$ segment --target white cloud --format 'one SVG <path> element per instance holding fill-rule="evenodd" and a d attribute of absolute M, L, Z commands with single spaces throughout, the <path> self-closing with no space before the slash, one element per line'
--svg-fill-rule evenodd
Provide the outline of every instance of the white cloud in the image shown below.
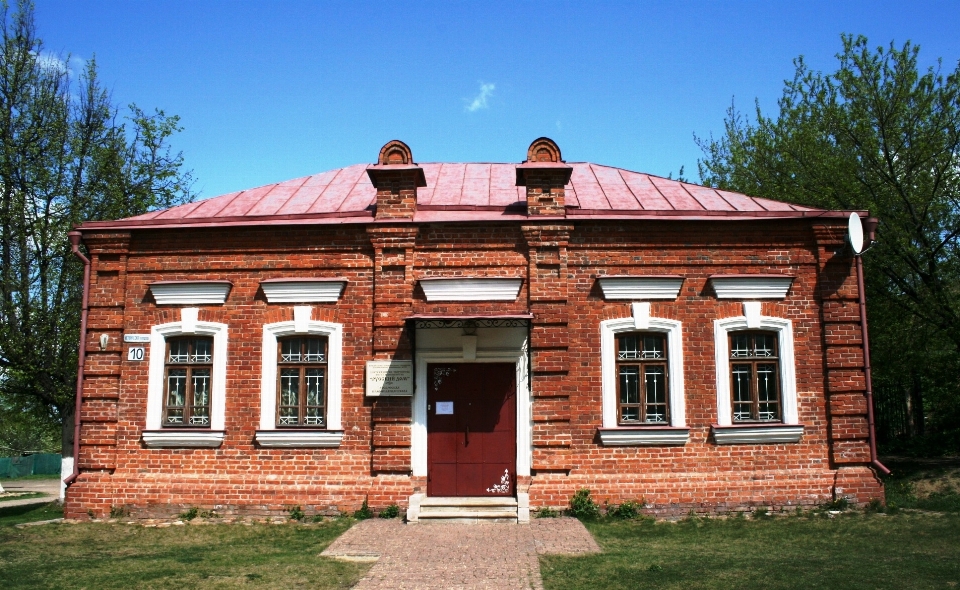
<path fill-rule="evenodd" d="M 86 66 L 86 61 L 80 57 L 74 56 L 70 56 L 68 60 L 64 60 L 58 54 L 47 52 L 43 52 L 39 54 L 35 54 L 38 65 L 43 69 L 50 71 L 68 75 L 75 78 L 77 71 L 83 70 Z"/>
<path fill-rule="evenodd" d="M 495 89 L 495 84 L 481 83 L 479 93 L 464 109 L 469 112 L 474 112 L 478 110 L 488 108 L 488 99 L 492 94 Z"/>

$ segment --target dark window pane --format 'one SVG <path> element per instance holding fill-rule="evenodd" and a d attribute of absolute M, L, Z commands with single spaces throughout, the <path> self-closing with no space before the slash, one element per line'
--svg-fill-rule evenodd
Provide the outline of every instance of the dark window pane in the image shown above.
<path fill-rule="evenodd" d="M 618 358 L 621 360 L 630 360 L 640 358 L 639 343 L 639 337 L 636 335 L 623 335 L 618 338 Z"/>
<path fill-rule="evenodd" d="M 169 363 L 185 363 L 189 361 L 189 341 L 184 339 L 172 340 L 169 343 Z"/>
<path fill-rule="evenodd" d="M 325 340 L 318 338 L 310 338 L 305 341 L 305 362 L 326 362 L 325 345 Z"/>
<path fill-rule="evenodd" d="M 759 334 L 755 336 L 755 356 L 760 357 L 772 357 L 776 356 L 776 343 L 774 335 L 764 334 Z"/>
<path fill-rule="evenodd" d="M 299 362 L 301 359 L 301 340 L 298 338 L 290 338 L 281 341 L 281 362 Z"/>
<path fill-rule="evenodd" d="M 656 365 L 646 365 L 645 370 L 646 402 L 649 404 L 661 404 L 666 402 L 666 398 L 665 367 Z"/>
<path fill-rule="evenodd" d="M 750 339 L 749 335 L 743 334 L 733 334 L 731 337 L 730 353 L 732 358 L 742 358 L 751 356 L 752 352 L 750 349 Z"/>
<path fill-rule="evenodd" d="M 634 422 L 639 421 L 639 417 L 640 411 L 638 406 L 622 406 L 621 411 L 621 421 L 626 422 Z"/>
<path fill-rule="evenodd" d="M 661 359 L 665 358 L 664 350 L 663 337 L 656 335 L 644 335 L 643 340 L 643 347 L 642 358 L 647 359 Z"/>
<path fill-rule="evenodd" d="M 210 363 L 212 359 L 211 351 L 212 347 L 212 339 L 198 339 L 194 341 L 194 352 L 190 359 L 190 363 Z"/>
<path fill-rule="evenodd" d="M 625 404 L 636 404 L 640 402 L 639 391 L 639 367 L 633 366 L 620 367 L 620 403 Z"/>

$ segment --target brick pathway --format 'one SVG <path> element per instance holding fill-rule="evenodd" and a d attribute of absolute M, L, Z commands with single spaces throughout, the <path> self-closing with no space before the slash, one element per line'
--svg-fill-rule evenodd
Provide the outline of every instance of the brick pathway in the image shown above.
<path fill-rule="evenodd" d="M 376 560 L 375 564 L 354 590 L 381 589 L 542 589 L 538 558 L 538 554 L 579 554 L 600 552 L 597 544 L 579 521 L 571 518 L 536 519 L 527 525 L 507 524 L 429 524 L 405 525 L 397 520 L 367 520 L 355 525 L 325 550 L 321 555 L 343 559 Z"/>

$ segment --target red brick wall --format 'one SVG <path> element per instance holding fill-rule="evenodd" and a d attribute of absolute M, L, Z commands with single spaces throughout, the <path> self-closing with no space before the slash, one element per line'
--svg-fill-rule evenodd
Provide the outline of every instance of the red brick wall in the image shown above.
<path fill-rule="evenodd" d="M 644 498 L 654 512 L 676 514 L 818 504 L 839 493 L 861 503 L 882 495 L 881 485 L 867 465 L 863 367 L 853 259 L 841 253 L 843 227 L 805 221 L 712 222 L 535 220 L 525 223 L 338 226 L 151 230 L 84 235 L 93 263 L 81 434 L 80 477 L 67 491 L 67 517 L 105 516 L 112 506 L 124 506 L 137 516 L 174 514 L 194 505 L 227 513 L 275 514 L 300 504 L 307 513 L 355 510 L 366 497 L 373 508 L 406 501 L 411 492 L 425 491 L 423 478 L 409 477 L 411 399 L 372 399 L 364 397 L 364 362 L 376 358 L 411 358 L 404 320 L 412 314 L 531 314 L 533 422 L 532 476 L 517 483 L 530 493 L 531 506 L 565 506 L 576 489 L 587 486 L 601 502 Z M 598 274 L 676 274 L 686 277 L 677 301 L 653 301 L 650 315 L 682 321 L 688 443 L 681 447 L 602 447 L 596 435 L 601 424 L 600 321 L 631 316 L 628 302 L 605 302 L 596 280 Z M 200 319 L 229 324 L 225 441 L 216 449 L 145 449 L 140 441 L 146 418 L 147 362 L 126 362 L 122 333 L 146 333 L 156 324 L 180 320 L 178 307 L 157 307 L 148 293 L 151 281 L 224 278 L 234 284 L 225 305 L 201 306 Z M 292 305 L 268 304 L 258 286 L 263 279 L 293 276 L 347 278 L 347 287 L 337 303 L 314 304 L 313 318 L 343 323 L 343 440 L 339 449 L 262 449 L 252 442 L 259 423 L 262 324 L 293 319 Z M 793 321 L 799 415 L 805 430 L 801 443 L 717 446 L 710 439 L 711 425 L 717 422 L 713 320 L 743 314 L 741 302 L 718 300 L 707 285 L 708 275 L 777 272 L 797 277 L 785 300 L 763 302 L 763 314 Z M 515 302 L 427 303 L 416 281 L 422 276 L 523 276 L 522 290 Z M 99 336 L 109 335 L 108 349 L 100 351 Z"/>

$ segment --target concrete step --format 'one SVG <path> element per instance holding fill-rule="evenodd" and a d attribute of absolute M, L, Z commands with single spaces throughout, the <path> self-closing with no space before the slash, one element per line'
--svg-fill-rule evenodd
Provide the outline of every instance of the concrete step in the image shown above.
<path fill-rule="evenodd" d="M 424 522 L 511 522 L 516 523 L 518 519 L 518 504 L 516 498 L 490 497 L 433 497 L 421 499 L 419 509 L 419 521 Z"/>

